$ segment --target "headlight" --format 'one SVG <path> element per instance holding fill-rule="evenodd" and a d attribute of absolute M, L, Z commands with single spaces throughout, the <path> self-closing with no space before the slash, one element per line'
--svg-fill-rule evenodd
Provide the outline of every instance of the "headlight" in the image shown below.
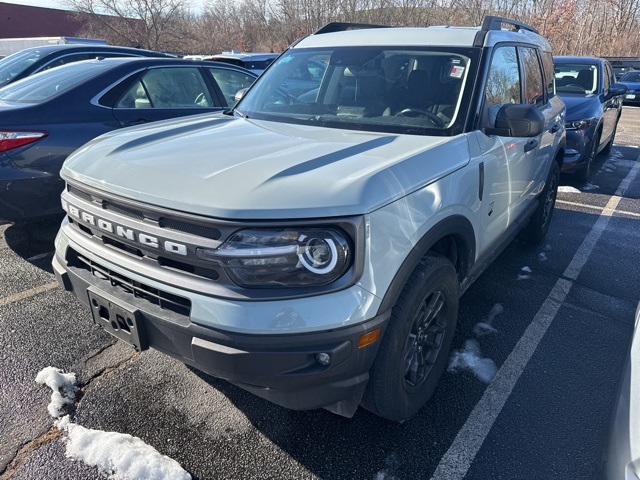
<path fill-rule="evenodd" d="M 216 263 L 224 267 L 234 282 L 241 286 L 252 287 L 266 286 L 283 287 L 317 286 L 331 283 L 344 274 L 352 263 L 352 254 L 350 245 L 345 236 L 336 229 L 302 229 L 300 230 L 244 230 L 234 233 L 218 249 L 199 248 L 195 251 L 199 259 Z"/>
<path fill-rule="evenodd" d="M 587 119 L 584 119 L 566 122 L 565 127 L 569 130 L 583 130 L 587 128 L 593 124 L 595 120 L 595 118 L 591 118 Z"/>

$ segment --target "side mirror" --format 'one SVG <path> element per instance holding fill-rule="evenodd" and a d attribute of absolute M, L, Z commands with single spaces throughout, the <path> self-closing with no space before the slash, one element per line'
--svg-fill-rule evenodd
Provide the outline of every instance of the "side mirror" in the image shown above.
<path fill-rule="evenodd" d="M 484 134 L 511 137 L 534 137 L 540 135 L 544 129 L 545 120 L 543 115 L 537 107 L 527 104 L 505 104 L 500 109 L 497 114 L 494 127 L 489 127 L 484 129 Z"/>
<path fill-rule="evenodd" d="M 627 86 L 619 83 L 613 83 L 610 87 L 607 94 L 607 98 L 611 98 L 617 96 L 625 94 L 627 92 L 628 88 Z"/>

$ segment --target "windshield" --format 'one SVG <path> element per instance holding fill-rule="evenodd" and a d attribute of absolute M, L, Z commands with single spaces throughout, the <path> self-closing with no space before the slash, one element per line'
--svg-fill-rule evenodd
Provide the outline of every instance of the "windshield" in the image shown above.
<path fill-rule="evenodd" d="M 592 94 L 598 92 L 598 69 L 596 65 L 582 64 L 561 64 L 555 63 L 554 68 L 555 74 L 556 92 L 562 93 Z"/>
<path fill-rule="evenodd" d="M 45 101 L 68 90 L 85 81 L 98 75 L 103 71 L 112 68 L 114 64 L 104 60 L 88 60 L 68 64 L 38 73 L 0 88 L 0 100 L 19 103 L 37 103 Z"/>
<path fill-rule="evenodd" d="M 620 81 L 625 82 L 640 82 L 640 71 L 633 71 L 625 74 L 620 80 Z"/>
<path fill-rule="evenodd" d="M 273 66 L 265 72 L 237 106 L 237 113 L 249 118 L 289 123 L 316 125 L 334 128 L 423 135 L 451 135 L 451 127 L 462 122 L 465 93 L 474 52 L 453 48 L 436 49 L 391 47 L 360 47 L 321 49 L 292 49 L 279 58 Z"/>
<path fill-rule="evenodd" d="M 8 56 L 0 60 L 0 87 L 5 85 L 24 71 L 45 55 L 45 53 L 39 50 L 27 49 Z"/>

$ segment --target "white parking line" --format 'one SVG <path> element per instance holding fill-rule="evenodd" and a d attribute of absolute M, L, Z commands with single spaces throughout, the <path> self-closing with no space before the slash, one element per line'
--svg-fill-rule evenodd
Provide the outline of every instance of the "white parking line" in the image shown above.
<path fill-rule="evenodd" d="M 563 275 L 569 279 L 560 278 L 509 356 L 505 361 L 462 427 L 450 447 L 441 459 L 433 475 L 431 480 L 447 480 L 462 479 L 467 473 L 474 459 L 530 359 L 552 322 L 571 287 L 591 254 L 595 245 L 605 229 L 623 194 L 637 175 L 640 168 L 639 162 L 631 170 L 607 204 L 565 271 Z"/>
<path fill-rule="evenodd" d="M 44 292 L 54 289 L 58 287 L 58 282 L 51 282 L 51 283 L 43 285 L 3 298 L 0 299 L 0 307 L 4 306 L 8 304 L 22 300 Z"/>

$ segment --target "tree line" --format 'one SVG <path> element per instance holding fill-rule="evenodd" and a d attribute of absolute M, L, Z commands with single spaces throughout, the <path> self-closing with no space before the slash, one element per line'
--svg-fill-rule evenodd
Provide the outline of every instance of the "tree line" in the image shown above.
<path fill-rule="evenodd" d="M 87 27 L 79 34 L 89 37 L 106 39 L 111 43 L 186 54 L 213 54 L 232 49 L 244 51 L 281 52 L 296 40 L 330 22 L 350 22 L 419 27 L 434 25 L 480 25 L 485 15 L 495 15 L 515 19 L 531 25 L 550 41 L 556 55 L 640 56 L 640 0 L 235 0 L 208 0 L 200 12 L 195 10 L 189 0 L 66 0 L 67 6 L 85 19 Z"/>

